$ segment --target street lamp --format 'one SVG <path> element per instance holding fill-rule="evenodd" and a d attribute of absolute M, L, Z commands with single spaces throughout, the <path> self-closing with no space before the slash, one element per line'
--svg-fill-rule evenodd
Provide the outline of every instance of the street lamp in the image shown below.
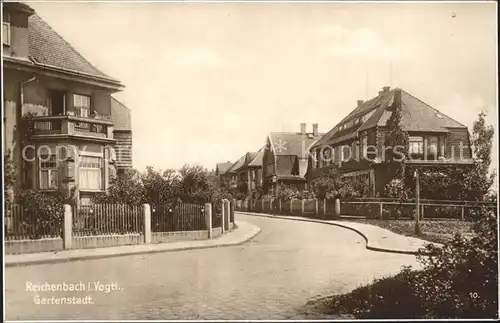
<path fill-rule="evenodd" d="M 274 217 L 275 215 L 274 206 L 274 202 L 276 198 L 276 190 L 277 176 L 275 175 L 274 174 L 272 178 L 273 186 L 273 206 L 272 204 L 273 212 Z"/>

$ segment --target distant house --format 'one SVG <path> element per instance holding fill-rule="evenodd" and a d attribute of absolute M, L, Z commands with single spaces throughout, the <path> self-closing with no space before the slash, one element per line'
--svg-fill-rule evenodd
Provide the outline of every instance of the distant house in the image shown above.
<path fill-rule="evenodd" d="M 393 112 L 397 107 L 401 107 L 402 115 L 400 126 L 409 136 L 409 157 L 404 163 L 420 166 L 438 163 L 442 165 L 470 165 L 472 155 L 467 127 L 442 113 L 404 90 L 397 88 L 384 87 L 377 96 L 365 102 L 360 99 L 357 103 L 357 107 L 343 119 L 332 129 L 312 146 L 307 175 L 309 183 L 319 176 L 328 172 L 331 168 L 336 167 L 343 177 L 366 181 L 370 188 L 370 194 L 383 193 L 385 185 L 391 180 L 384 158 L 384 150 L 385 142 L 388 132 L 388 122 Z"/>
<path fill-rule="evenodd" d="M 90 63 L 40 17 L 31 7 L 22 3 L 9 2 L 3 4 L 3 101 L 4 116 L 3 125 L 5 150 L 11 150 L 11 157 L 17 166 L 17 189 L 26 188 L 39 190 L 47 193 L 61 191 L 65 192 L 76 191 L 81 201 L 87 203 L 94 194 L 106 191 L 109 186 L 109 177 L 118 170 L 131 167 L 131 136 L 130 111 L 111 96 L 124 89 L 124 85 L 119 81 L 105 74 Z M 31 115 L 29 129 L 21 129 L 23 117 Z M 114 154 L 116 150 L 123 152 L 115 158 Z"/>
<path fill-rule="evenodd" d="M 113 132 L 115 141 L 116 159 L 115 165 L 117 173 L 120 174 L 126 170 L 132 168 L 133 163 L 132 152 L 132 133 L 131 110 L 115 98 L 111 96 L 111 109 L 112 117 L 115 123 Z"/>
<path fill-rule="evenodd" d="M 262 183 L 262 160 L 264 153 L 264 146 L 257 152 L 248 152 L 244 155 L 231 167 L 230 172 L 236 174 L 237 178 L 237 186 L 241 192 L 251 196 Z"/>
<path fill-rule="evenodd" d="M 229 187 L 229 186 L 231 179 L 231 174 L 228 173 L 228 170 L 232 167 L 233 163 L 229 161 L 223 163 L 219 163 L 216 165 L 215 174 L 218 180 L 220 188 L 221 187 Z"/>
<path fill-rule="evenodd" d="M 263 171 L 262 179 L 264 192 L 270 192 L 274 188 L 278 189 L 284 185 L 301 189 L 306 189 L 306 180 L 305 176 L 307 169 L 310 147 L 323 136 L 318 131 L 318 124 L 313 124 L 312 132 L 307 132 L 305 123 L 302 122 L 300 132 L 272 132 L 267 135 L 266 145 L 264 150 L 262 163 Z"/>

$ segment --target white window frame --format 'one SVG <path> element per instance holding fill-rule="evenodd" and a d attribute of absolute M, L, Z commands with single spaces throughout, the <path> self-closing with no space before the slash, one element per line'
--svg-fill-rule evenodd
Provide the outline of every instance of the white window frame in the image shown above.
<path fill-rule="evenodd" d="M 58 162 L 57 155 L 51 153 L 49 154 L 38 157 L 39 164 L 38 162 L 38 186 L 40 190 L 58 190 Z M 47 187 L 42 187 L 42 175 L 43 171 L 48 173 L 48 178 Z M 54 158 L 55 166 L 51 167 L 45 167 L 41 165 L 44 163 L 51 162 L 47 159 L 52 159 L 50 158 Z M 54 177 L 55 177 L 55 186 L 50 186 Z"/>
<path fill-rule="evenodd" d="M 11 46 L 11 27 L 10 22 L 2 22 L 2 41 L 3 45 L 10 46 Z M 5 26 L 7 29 L 7 38 L 3 37 L 3 32 Z"/>
<path fill-rule="evenodd" d="M 101 153 L 84 152 L 80 152 L 79 158 L 78 169 L 78 181 L 79 189 L 83 191 L 104 191 L 104 177 L 103 179 L 104 173 L 104 155 Z M 87 187 L 83 186 L 81 178 L 83 171 L 90 172 L 92 171 L 97 172 L 99 170 L 100 177 L 99 187 Z M 83 167 L 82 164 L 84 158 L 98 158 L 100 162 L 99 161 L 100 166 L 99 168 L 91 167 Z"/>
<path fill-rule="evenodd" d="M 88 118 L 86 117 L 90 117 L 91 111 L 91 96 L 82 94 L 74 93 L 73 96 L 73 107 L 76 109 L 74 110 L 78 109 L 78 116 Z M 83 101 L 84 97 L 87 104 L 88 102 L 87 106 L 83 104 Z M 81 114 L 83 113 L 81 112 L 86 111 L 86 113 Z"/>
<path fill-rule="evenodd" d="M 409 153 L 412 154 L 419 155 L 423 155 L 424 153 L 424 137 L 422 136 L 410 136 L 409 139 Z M 420 144 L 419 148 L 420 147 L 419 151 L 414 151 L 412 143 L 418 143 Z"/>

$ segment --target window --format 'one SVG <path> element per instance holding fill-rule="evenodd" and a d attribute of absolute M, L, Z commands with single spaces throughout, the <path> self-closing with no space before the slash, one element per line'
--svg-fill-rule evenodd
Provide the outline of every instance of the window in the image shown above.
<path fill-rule="evenodd" d="M 40 189 L 57 189 L 58 185 L 58 173 L 57 160 L 56 155 L 42 155 L 39 159 L 39 185 Z"/>
<path fill-rule="evenodd" d="M 344 145 L 342 146 L 341 147 L 341 161 L 345 162 L 350 160 L 353 156 L 352 145 Z"/>
<path fill-rule="evenodd" d="M 424 150 L 423 149 L 423 137 L 419 136 L 410 136 L 409 139 L 409 148 L 410 154 L 423 154 Z"/>
<path fill-rule="evenodd" d="M 11 44 L 11 34 L 10 23 L 8 22 L 3 22 L 2 31 L 2 41 L 4 45 L 10 46 Z"/>
<path fill-rule="evenodd" d="M 321 157 L 323 162 L 323 166 L 328 166 L 331 164 L 332 158 L 332 151 L 331 147 L 327 146 L 325 147 L 323 147 L 323 149 Z"/>
<path fill-rule="evenodd" d="M 86 156 L 80 156 L 79 175 L 79 186 L 81 189 L 100 190 L 102 189 L 102 175 L 103 161 L 102 157 Z"/>
<path fill-rule="evenodd" d="M 427 144 L 427 153 L 429 158 L 434 158 L 438 157 L 438 137 L 436 136 L 430 136 L 432 137 L 428 137 Z"/>
<path fill-rule="evenodd" d="M 76 115 L 82 117 L 89 117 L 90 113 L 90 107 L 91 109 L 90 103 L 90 99 L 92 99 L 88 96 L 78 94 L 74 94 L 74 107 Z"/>

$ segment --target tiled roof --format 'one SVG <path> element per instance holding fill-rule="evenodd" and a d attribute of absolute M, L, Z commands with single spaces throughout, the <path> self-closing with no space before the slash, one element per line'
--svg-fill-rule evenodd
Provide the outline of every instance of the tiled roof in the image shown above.
<path fill-rule="evenodd" d="M 278 156 L 281 155 L 285 155 L 302 156 L 307 157 L 308 152 L 308 148 L 320 138 L 324 134 L 320 134 L 317 136 L 313 136 L 303 135 L 299 133 L 271 132 L 273 133 L 269 133 L 269 137 L 272 142 L 274 149 L 274 154 Z"/>
<path fill-rule="evenodd" d="M 115 124 L 114 126 L 114 130 L 121 131 L 132 131 L 131 118 L 131 110 L 111 95 L 111 115 L 113 120 Z"/>
<path fill-rule="evenodd" d="M 392 112 L 386 109 L 393 105 L 395 91 L 400 90 L 401 92 L 402 113 L 401 124 L 402 129 L 406 131 L 417 131 L 446 132 L 448 128 L 464 128 L 466 127 L 423 102 L 402 89 L 393 89 L 387 91 L 372 99 L 363 103 L 362 105 L 356 108 L 346 117 L 316 143 L 315 146 L 319 146 L 329 144 L 335 144 L 341 141 L 354 138 L 358 133 L 376 126 L 382 127 L 386 126 Z M 357 125 L 353 125 L 353 122 L 363 116 L 367 116 L 367 119 Z M 340 127 L 346 123 L 349 127 L 340 131 Z"/>
<path fill-rule="evenodd" d="M 37 14 L 34 14 L 29 17 L 29 55 L 31 60 L 37 65 L 48 66 L 79 73 L 116 82 L 118 82 L 96 68 L 80 54 L 65 40 L 56 32 Z"/>
<path fill-rule="evenodd" d="M 216 173 L 220 175 L 222 175 L 226 173 L 231 167 L 234 164 L 230 162 L 226 162 L 224 163 L 218 163 L 216 166 Z"/>
<path fill-rule="evenodd" d="M 242 156 L 239 160 L 232 165 L 229 171 L 231 172 L 235 172 L 242 169 L 243 167 L 247 166 L 262 166 L 263 148 L 262 148 L 257 152 L 248 152 Z M 259 164 L 259 160 L 258 158 L 260 155 L 260 165 Z"/>
<path fill-rule="evenodd" d="M 248 166 L 262 166 L 263 162 L 263 159 L 265 147 L 262 147 L 257 153 L 255 157 L 249 162 Z"/>
<path fill-rule="evenodd" d="M 248 153 L 246 153 L 241 157 L 233 164 L 232 165 L 228 171 L 229 172 L 235 172 L 239 170 L 240 168 L 244 166 L 247 158 Z"/>
<path fill-rule="evenodd" d="M 458 122 L 410 94 L 402 90 L 402 95 L 403 113 L 401 121 L 401 126 L 404 130 L 411 131 L 439 131 L 443 130 L 447 132 L 447 128 L 466 128 L 466 126 Z"/>

